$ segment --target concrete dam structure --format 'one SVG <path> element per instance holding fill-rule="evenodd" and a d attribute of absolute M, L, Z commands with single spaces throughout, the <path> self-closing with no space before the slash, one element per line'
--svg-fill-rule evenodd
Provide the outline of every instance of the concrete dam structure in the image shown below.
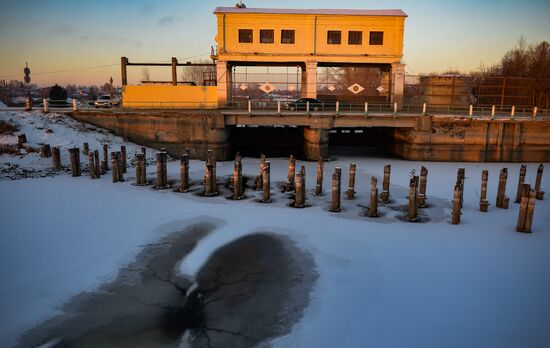
<path fill-rule="evenodd" d="M 322 112 L 308 114 L 294 112 L 282 115 L 272 112 L 249 113 L 238 110 L 136 110 L 131 111 L 109 110 L 84 110 L 72 112 L 72 117 L 108 130 L 131 141 L 156 148 L 164 148 L 173 156 L 179 156 L 189 147 L 192 158 L 205 159 L 207 149 L 211 149 L 218 160 L 227 160 L 244 148 L 252 148 L 258 151 L 278 149 L 280 155 L 294 154 L 306 160 L 316 160 L 321 156 L 329 158 L 329 132 L 347 132 L 342 137 L 360 137 L 364 143 L 386 149 L 398 156 L 409 160 L 426 161 L 507 162 L 550 162 L 550 120 L 525 118 L 508 119 L 488 119 L 443 115 L 383 114 L 379 115 L 339 114 Z"/>

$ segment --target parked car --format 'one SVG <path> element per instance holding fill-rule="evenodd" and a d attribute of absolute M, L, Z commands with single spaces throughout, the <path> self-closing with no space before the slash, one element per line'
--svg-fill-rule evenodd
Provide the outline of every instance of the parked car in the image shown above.
<path fill-rule="evenodd" d="M 322 109 L 324 104 L 321 100 L 313 98 L 301 98 L 293 102 L 287 103 L 286 102 L 285 107 L 286 109 L 291 111 L 298 110 L 306 110 L 307 106 L 307 102 L 309 102 L 309 109 L 313 111 L 317 111 Z"/>
<path fill-rule="evenodd" d="M 115 97 L 113 98 L 112 99 L 110 95 L 100 95 L 94 103 L 95 108 L 105 107 L 107 108 L 116 106 L 120 105 L 120 100 L 119 100 Z"/>

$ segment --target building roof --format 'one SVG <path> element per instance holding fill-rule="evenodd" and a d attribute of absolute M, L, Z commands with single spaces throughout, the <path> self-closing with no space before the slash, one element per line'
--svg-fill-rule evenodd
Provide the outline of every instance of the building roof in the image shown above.
<path fill-rule="evenodd" d="M 399 9 L 371 10 L 343 9 L 286 9 L 264 8 L 248 8 L 226 7 L 217 7 L 214 11 L 215 14 L 220 13 L 245 13 L 268 14 L 301 14 L 324 15 L 337 15 L 360 16 L 388 16 L 407 17 L 406 13 Z"/>

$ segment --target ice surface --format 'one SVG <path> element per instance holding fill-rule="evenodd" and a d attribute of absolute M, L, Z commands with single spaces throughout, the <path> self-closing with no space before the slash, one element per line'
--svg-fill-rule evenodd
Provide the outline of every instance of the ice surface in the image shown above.
<path fill-rule="evenodd" d="M 313 255 L 319 275 L 306 314 L 289 335 L 273 340 L 273 346 L 322 347 L 542 347 L 550 344 L 550 280 L 548 268 L 550 261 L 550 202 L 536 201 L 533 235 L 514 232 L 519 206 L 512 202 L 508 210 L 496 209 L 494 205 L 499 169 L 509 167 L 507 194 L 513 202 L 520 164 L 486 163 L 420 163 L 396 159 L 341 157 L 325 164 L 324 197 L 313 197 L 317 163 L 306 162 L 308 209 L 295 209 L 285 206 L 292 200 L 275 189 L 287 176 L 287 158 L 271 159 L 273 204 L 262 204 L 255 201 L 261 193 L 247 190 L 248 200 L 228 201 L 223 195 L 212 198 L 199 197 L 195 192 L 182 194 L 167 190 L 161 191 L 131 185 L 134 169 L 129 167 L 126 183 L 113 184 L 109 174 L 95 181 L 85 176 L 73 178 L 65 174 L 46 178 L 0 181 L 1 208 L 0 213 L 0 346 L 10 346 L 23 331 L 57 313 L 59 307 L 72 296 L 94 288 L 115 276 L 120 266 L 129 263 L 144 245 L 159 239 L 165 233 L 157 228 L 173 221 L 202 216 L 211 216 L 224 220 L 225 224 L 202 241 L 181 266 L 182 272 L 193 276 L 216 247 L 257 230 L 289 235 L 302 248 Z M 123 139 L 83 128 L 65 120 L 58 124 L 55 119 L 63 116 L 44 116 L 39 113 L 0 113 L 0 119 L 9 118 L 18 123 L 32 145 L 43 141 L 67 147 L 87 141 L 94 150 L 106 138 L 117 145 L 124 144 Z M 410 169 L 418 170 L 422 164 L 429 168 L 427 192 L 431 208 L 422 210 L 430 220 L 424 223 L 401 222 L 399 208 L 404 202 Z M 386 216 L 376 219 L 364 218 L 362 205 L 367 206 L 371 174 L 381 177 L 385 163 L 392 164 L 391 191 L 394 202 L 391 208 L 381 206 Z M 342 197 L 344 212 L 339 214 L 327 212 L 330 201 L 330 176 L 335 166 L 343 167 L 343 191 L 347 188 L 347 169 L 351 160 L 357 163 L 357 199 L 351 202 Z M 466 168 L 465 200 L 461 225 L 450 225 L 450 203 L 458 166 Z M 39 159 L 35 153 L 20 157 L 1 155 L 0 161 L 38 168 L 50 165 L 50 159 Z M 487 214 L 478 211 L 481 172 L 484 168 L 490 172 L 488 195 L 491 205 Z M 244 176 L 258 175 L 259 159 L 244 158 L 243 163 Z M 204 162 L 191 161 L 191 176 L 196 188 L 204 173 Z M 219 162 L 217 172 L 220 181 L 232 172 L 232 162 Z M 528 164 L 526 182 L 534 184 L 537 164 Z M 169 162 L 169 179 L 178 178 L 179 162 Z M 544 191 L 550 191 L 548 172 L 542 183 Z M 42 126 L 53 127 L 54 133 L 45 136 Z M 154 178 L 155 166 L 149 165 L 147 174 Z M 136 145 L 126 144 L 135 152 Z"/>

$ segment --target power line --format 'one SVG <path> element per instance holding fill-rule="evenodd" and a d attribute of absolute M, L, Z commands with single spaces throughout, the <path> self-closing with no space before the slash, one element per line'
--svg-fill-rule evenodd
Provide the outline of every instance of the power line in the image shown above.
<path fill-rule="evenodd" d="M 121 63 L 117 63 L 113 64 L 109 64 L 92 66 L 76 68 L 67 69 L 54 71 L 43 72 L 33 73 L 32 76 L 52 74 L 79 71 L 90 70 L 108 67 L 119 66 L 120 64 Z M 182 61 L 188 59 L 194 58 L 206 55 L 210 53 L 209 51 L 204 53 L 196 55 L 183 58 L 181 58 Z M 19 77 L 22 75 L 16 74 L 13 75 L 6 75 L 0 76 L 1 79 Z"/>

